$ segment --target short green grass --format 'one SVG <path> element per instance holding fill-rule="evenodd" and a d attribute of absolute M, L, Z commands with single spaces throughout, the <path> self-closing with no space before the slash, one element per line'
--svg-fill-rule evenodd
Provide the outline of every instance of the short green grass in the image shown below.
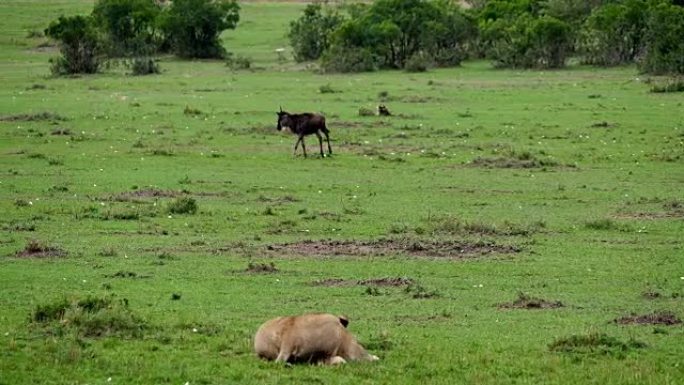
<path fill-rule="evenodd" d="M 626 315 L 668 311 L 683 318 L 684 109 L 678 93 L 653 93 L 633 67 L 608 69 L 574 66 L 562 71 L 498 71 L 485 62 L 465 62 L 462 67 L 411 74 L 393 71 L 350 75 L 320 75 L 289 59 L 282 63 L 274 49 L 287 46 L 286 27 L 304 7 L 297 3 L 243 3 L 239 28 L 224 35 L 227 49 L 252 61 L 252 70 L 233 71 L 221 61 L 182 61 L 162 57 L 160 75 L 134 77 L 115 67 L 95 76 L 50 78 L 48 58 L 57 53 L 35 34 L 60 14 L 89 13 L 92 1 L 7 1 L 2 2 L 0 119 L 0 384 L 115 384 L 420 383 L 523 383 L 682 384 L 683 326 L 621 325 L 612 321 Z M 309 311 L 347 314 L 352 332 L 382 361 L 334 368 L 302 366 L 290 368 L 259 361 L 251 352 L 251 338 L 260 323 L 275 316 Z M 291 156 L 295 138 L 275 131 L 275 112 L 281 107 L 288 111 L 324 111 L 332 133 L 333 157 L 319 159 L 315 137 L 306 140 L 309 158 Z M 409 251 L 334 253 L 285 252 L 289 243 L 305 242 L 381 245 L 384 238 L 408 245 Z M 519 251 L 463 255 L 455 248 L 436 256 L 418 255 L 422 248 L 451 243 L 504 246 Z M 410 277 L 412 287 L 312 284 L 327 279 L 361 280 Z M 554 309 L 508 309 L 498 306 L 517 299 L 520 293 L 565 305 Z M 389 117 L 359 116 L 360 109 L 374 110 L 382 102 L 394 114 Z"/>

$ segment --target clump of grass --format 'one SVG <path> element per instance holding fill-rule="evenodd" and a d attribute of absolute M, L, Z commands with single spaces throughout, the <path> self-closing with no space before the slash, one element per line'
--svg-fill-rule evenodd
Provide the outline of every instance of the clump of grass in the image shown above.
<path fill-rule="evenodd" d="M 610 218 L 599 218 L 601 219 L 588 220 L 584 222 L 584 227 L 588 229 L 595 230 L 617 230 L 624 231 L 629 229 L 626 226 Z"/>
<path fill-rule="evenodd" d="M 67 253 L 63 250 L 55 246 L 50 246 L 41 241 L 35 239 L 30 241 L 25 245 L 24 249 L 17 252 L 15 256 L 22 257 L 61 257 L 66 256 Z"/>
<path fill-rule="evenodd" d="M 24 199 L 22 199 L 18 198 L 20 199 L 15 199 L 14 204 L 17 207 L 26 207 L 30 205 L 30 202 Z"/>
<path fill-rule="evenodd" d="M 647 347 L 644 343 L 631 339 L 625 342 L 602 333 L 591 333 L 587 335 L 575 335 L 557 339 L 549 345 L 549 350 L 553 352 L 586 355 L 608 355 L 623 358 L 628 352 Z"/>
<path fill-rule="evenodd" d="M 372 109 L 371 109 L 364 107 L 360 107 L 358 111 L 358 115 L 361 116 L 375 116 L 375 111 Z"/>
<path fill-rule="evenodd" d="M 427 218 L 429 230 L 433 233 L 457 235 L 466 234 L 478 235 L 501 236 L 527 236 L 542 231 L 546 226 L 545 221 L 538 221 L 527 224 L 518 224 L 506 221 L 498 224 L 488 223 L 477 221 L 467 221 L 451 216 L 445 216 L 441 217 L 431 217 Z"/>
<path fill-rule="evenodd" d="M 0 121 L 64 121 L 68 119 L 56 113 L 48 112 L 39 112 L 41 113 L 25 114 L 10 115 L 4 116 L 0 116 Z"/>
<path fill-rule="evenodd" d="M 232 53 L 228 53 L 226 56 L 226 64 L 230 69 L 234 71 L 241 70 L 247 70 L 251 68 L 252 64 L 252 60 L 251 58 L 238 55 L 237 56 Z"/>
<path fill-rule="evenodd" d="M 372 336 L 371 339 L 363 344 L 368 351 L 388 351 L 392 349 L 395 344 L 389 332 L 385 330 L 383 330 L 378 333 Z"/>
<path fill-rule="evenodd" d="M 114 257 L 118 255 L 118 253 L 116 249 L 115 248 L 111 246 L 108 246 L 104 248 L 97 254 L 104 257 Z"/>
<path fill-rule="evenodd" d="M 195 199 L 190 197 L 182 197 L 170 202 L 167 209 L 169 213 L 174 214 L 195 214 L 198 210 L 198 205 Z"/>
<path fill-rule="evenodd" d="M 668 81 L 663 85 L 655 84 L 651 87 L 650 92 L 655 93 L 665 93 L 684 92 L 684 78 L 678 78 L 676 79 L 672 79 Z"/>
<path fill-rule="evenodd" d="M 135 76 L 141 76 L 161 73 L 161 69 L 158 63 L 153 58 L 145 57 L 137 57 L 132 59 L 129 65 L 131 70 L 131 74 Z"/>
<path fill-rule="evenodd" d="M 432 290 L 428 289 L 420 284 L 415 282 L 407 286 L 403 291 L 408 294 L 413 298 L 418 299 L 423 299 L 439 297 L 440 295 L 436 290 Z"/>
<path fill-rule="evenodd" d="M 191 107 L 187 105 L 186 106 L 183 111 L 185 115 L 193 116 L 202 115 L 203 113 L 202 111 L 196 108 Z"/>
<path fill-rule="evenodd" d="M 147 327 L 147 323 L 130 310 L 126 299 L 115 300 L 112 296 L 102 297 L 89 296 L 84 299 L 69 301 L 65 297 L 54 302 L 36 306 L 30 317 L 31 322 L 54 328 L 58 332 L 62 334 L 70 330 L 84 337 L 103 337 L 108 336 L 131 337 L 139 337 Z"/>
<path fill-rule="evenodd" d="M 250 261 L 245 271 L 251 273 L 274 273 L 279 271 L 279 270 L 272 261 L 267 264 L 265 263 L 256 263 Z"/>
<path fill-rule="evenodd" d="M 319 92 L 323 94 L 333 93 L 337 93 L 341 91 L 336 90 L 328 83 L 329 84 L 321 85 L 319 88 Z"/>

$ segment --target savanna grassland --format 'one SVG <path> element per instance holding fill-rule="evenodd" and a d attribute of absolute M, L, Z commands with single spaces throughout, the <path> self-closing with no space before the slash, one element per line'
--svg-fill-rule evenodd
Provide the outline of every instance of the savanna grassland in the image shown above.
<path fill-rule="evenodd" d="M 393 71 L 347 75 L 318 74 L 290 59 L 280 61 L 275 49 L 287 46 L 286 27 L 304 9 L 301 3 L 243 2 L 239 27 L 222 36 L 227 50 L 252 59 L 252 69 L 235 71 L 220 61 L 183 61 L 163 56 L 160 75 L 133 77 L 125 67 L 113 66 L 94 76 L 52 78 L 48 60 L 59 53 L 39 32 L 56 16 L 91 12 L 92 1 L 4 1 L 0 3 L 0 79 L 0 384 L 273 384 L 277 383 L 468 384 L 680 384 L 684 383 L 684 254 L 684 99 L 680 93 L 649 93 L 651 81 L 631 67 L 604 69 L 574 65 L 565 70 L 548 72 L 495 70 L 486 62 L 465 62 L 462 67 L 415 74 Z M 347 314 L 353 334 L 382 361 L 330 368 L 304 365 L 289 367 L 258 361 L 251 352 L 251 337 L 260 323 L 275 316 L 309 311 Z M 316 137 L 307 138 L 308 158 L 291 156 L 295 138 L 275 131 L 278 107 L 291 111 L 320 111 L 328 118 L 334 156 L 320 159 Z M 384 103 L 394 115 L 386 117 L 362 113 Z"/>

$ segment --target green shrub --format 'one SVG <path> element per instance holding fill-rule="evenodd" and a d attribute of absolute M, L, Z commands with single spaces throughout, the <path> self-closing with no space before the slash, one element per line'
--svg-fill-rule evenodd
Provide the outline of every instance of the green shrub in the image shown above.
<path fill-rule="evenodd" d="M 250 58 L 241 56 L 234 56 L 233 53 L 226 53 L 226 65 L 235 71 L 239 70 L 243 70 L 250 69 L 252 64 L 252 60 Z"/>
<path fill-rule="evenodd" d="M 428 68 L 432 66 L 432 61 L 430 57 L 426 53 L 422 52 L 417 52 L 410 57 L 406 62 L 404 68 L 408 72 L 424 72 L 428 70 Z"/>
<path fill-rule="evenodd" d="M 224 30 L 236 28 L 239 17 L 239 6 L 235 0 L 174 0 L 170 8 L 160 15 L 160 26 L 174 53 L 178 56 L 184 58 L 223 58 L 226 52 L 221 43 L 219 37 Z"/>
<path fill-rule="evenodd" d="M 639 63 L 639 69 L 647 73 L 656 74 L 684 74 L 684 7 L 661 2 L 651 8 L 647 23 L 647 32 L 644 41 L 644 54 Z"/>
<path fill-rule="evenodd" d="M 563 67 L 572 48 L 572 38 L 570 26 L 562 21 L 549 16 L 535 17 L 529 13 L 518 16 L 515 20 L 505 19 L 500 19 L 488 26 L 485 35 L 488 40 L 490 47 L 487 53 L 488 57 L 494 60 L 495 66 L 503 68 L 559 68 Z"/>
<path fill-rule="evenodd" d="M 639 0 L 629 0 L 622 3 L 610 3 L 595 9 L 583 24 L 579 42 L 579 48 L 585 63 L 606 66 L 618 65 L 633 62 L 637 56 L 641 53 L 646 26 L 648 12 L 646 3 Z"/>
<path fill-rule="evenodd" d="M 140 76 L 154 74 L 160 74 L 161 70 L 158 63 L 153 59 L 149 57 L 136 57 L 131 60 L 129 65 L 131 70 L 132 75 Z"/>
<path fill-rule="evenodd" d="M 183 197 L 175 200 L 169 204 L 168 208 L 168 212 L 172 214 L 195 214 L 198 210 L 198 205 L 195 199 L 190 197 Z"/>
<path fill-rule="evenodd" d="M 336 11 L 330 8 L 323 9 L 323 6 L 319 3 L 313 3 L 307 5 L 302 16 L 298 19 L 291 22 L 288 34 L 288 37 L 293 48 L 294 59 L 298 62 L 313 60 L 317 60 L 330 45 L 330 37 L 335 28 L 343 21 L 343 17 Z"/>
<path fill-rule="evenodd" d="M 380 66 L 379 59 L 370 49 L 351 47 L 346 48 L 341 46 L 334 46 L 324 52 L 321 58 L 321 69 L 325 72 L 339 73 L 360 72 L 364 72 L 377 70 Z"/>
<path fill-rule="evenodd" d="M 51 60 L 52 63 L 51 70 L 54 75 L 63 75 L 83 73 L 95 73 L 99 70 L 101 63 L 101 44 L 92 18 L 87 16 L 79 16 L 68 17 L 60 16 L 58 20 L 52 22 L 45 31 L 45 35 L 59 41 L 60 52 L 62 56 Z"/>
<path fill-rule="evenodd" d="M 155 51 L 159 43 L 159 38 L 156 26 L 156 19 L 162 10 L 154 0 L 96 0 L 92 15 L 98 27 L 105 39 L 108 55 L 113 56 L 128 56 L 142 54 L 149 54 Z"/>

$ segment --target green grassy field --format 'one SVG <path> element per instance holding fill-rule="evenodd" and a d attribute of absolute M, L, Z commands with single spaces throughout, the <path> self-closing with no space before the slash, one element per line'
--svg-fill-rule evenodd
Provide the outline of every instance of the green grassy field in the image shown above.
<path fill-rule="evenodd" d="M 92 1 L 9 1 L 0 3 L 3 21 L 0 43 L 0 212 L 0 384 L 273 384 L 277 383 L 458 384 L 684 384 L 684 330 L 681 324 L 669 325 L 615 320 L 625 316 L 658 314 L 662 323 L 684 317 L 684 193 L 684 100 L 680 94 L 650 94 L 647 79 L 633 68 L 602 69 L 578 66 L 551 72 L 493 70 L 487 62 L 465 62 L 462 67 L 415 74 L 394 71 L 348 75 L 319 75 L 292 61 L 279 62 L 275 49 L 287 46 L 286 27 L 304 7 L 297 3 L 242 3 L 241 24 L 223 37 L 227 50 L 252 58 L 254 70 L 234 72 L 221 61 L 182 61 L 162 57 L 160 76 L 132 77 L 120 66 L 94 76 L 52 78 L 47 60 L 58 52 L 41 37 L 28 37 L 30 31 L 39 31 L 60 14 L 89 13 Z M 270 317 L 321 310 L 349 316 L 351 332 L 382 361 L 333 367 L 304 366 L 285 367 L 260 361 L 252 354 L 251 339 L 258 326 Z M 335 155 L 321 160 L 315 137 L 306 140 L 309 158 L 291 156 L 295 138 L 275 131 L 278 107 L 291 111 L 325 112 Z M 505 308 L 522 293 L 564 306 L 537 309 L 535 303 Z M 198 204 L 196 213 L 172 213 L 172 204 L 190 197 Z M 383 102 L 394 116 L 360 116 L 359 109 L 374 109 Z M 49 312 L 68 302 L 63 318 Z M 261 273 L 248 266 L 271 267 L 277 271 Z"/>

